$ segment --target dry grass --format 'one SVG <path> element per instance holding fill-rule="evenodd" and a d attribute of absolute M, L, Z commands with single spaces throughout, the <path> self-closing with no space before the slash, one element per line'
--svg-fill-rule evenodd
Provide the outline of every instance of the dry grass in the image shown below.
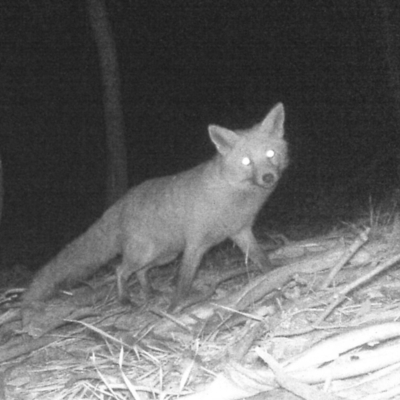
<path fill-rule="evenodd" d="M 180 326 L 163 315 L 168 303 L 168 294 L 158 296 L 141 308 L 122 307 L 116 300 L 110 279 L 98 278 L 93 280 L 90 287 L 78 289 L 75 297 L 53 301 L 52 308 L 60 311 L 67 304 L 77 309 L 90 308 L 92 316 L 79 320 L 75 320 L 45 334 L 55 340 L 44 347 L 1 363 L 0 398 L 11 399 L 91 399 L 174 399 L 204 388 L 211 390 L 207 384 L 223 379 L 224 392 L 211 392 L 205 397 L 192 397 L 200 399 L 232 399 L 244 397 L 269 388 L 285 387 L 285 381 L 274 367 L 275 378 L 271 380 L 266 363 L 274 362 L 262 359 L 262 354 L 268 353 L 284 367 L 286 361 L 334 334 L 368 325 L 394 321 L 400 316 L 400 273 L 395 266 L 388 266 L 385 271 L 353 289 L 321 321 L 321 316 L 344 287 L 400 253 L 400 220 L 392 214 L 383 218 L 371 215 L 367 224 L 372 226 L 367 243 L 346 262 L 328 289 L 321 291 L 321 286 L 329 272 L 326 254 L 338 245 L 348 249 L 361 232 L 354 226 L 334 232 L 327 236 L 295 243 L 289 242 L 273 255 L 273 259 L 300 265 L 298 275 L 290 275 L 289 282 L 240 312 L 229 312 L 219 304 L 207 318 L 201 316 L 209 309 L 193 306 L 191 323 L 179 315 L 175 315 Z M 364 376 L 343 380 L 339 379 L 325 384 L 328 391 L 346 398 L 366 398 L 376 392 L 388 391 L 389 385 L 395 393 L 400 377 L 399 369 L 392 367 L 396 378 L 389 383 L 389 373 L 375 372 L 368 379 Z M 214 280 L 223 272 L 232 268 L 232 264 L 243 265 L 244 260 L 228 248 L 209 255 L 197 281 L 203 285 Z M 223 298 L 243 287 L 254 275 L 248 274 L 220 286 L 213 301 Z M 159 289 L 172 288 L 169 283 L 172 267 L 167 267 L 154 274 L 154 281 Z M 2 337 L 23 338 L 19 333 L 19 321 L 13 321 L 0 327 Z M 231 377 L 239 388 L 231 393 L 228 381 Z M 355 358 L 362 347 L 350 350 Z M 132 292 L 139 292 L 137 284 L 132 282 Z M 396 345 L 398 338 L 392 337 L 389 345 Z M 250 380 L 262 376 L 261 382 L 255 383 Z M 396 398 L 394 394 L 387 393 L 385 398 Z M 9 345 L 4 341 L 0 353 Z M 385 381 L 386 389 L 378 384 Z M 321 384 L 312 387 L 321 390 Z"/>

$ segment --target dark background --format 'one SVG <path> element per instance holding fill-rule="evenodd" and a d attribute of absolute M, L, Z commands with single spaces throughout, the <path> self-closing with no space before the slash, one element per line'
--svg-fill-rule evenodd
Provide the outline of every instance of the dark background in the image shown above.
<path fill-rule="evenodd" d="M 211 156 L 214 150 L 208 139 L 207 124 L 215 123 L 231 128 L 248 127 L 262 119 L 275 103 L 281 100 L 285 104 L 287 137 L 291 148 L 291 165 L 261 218 L 279 230 L 296 223 L 328 225 L 369 212 L 370 207 L 388 196 L 398 184 L 399 135 L 396 125 L 393 95 L 389 80 L 384 27 L 378 1 L 339 0 L 335 1 L 278 1 L 274 0 L 184 1 L 106 1 L 117 47 L 122 84 L 123 108 L 127 133 L 129 176 L 131 184 L 191 167 Z M 3 161 L 5 185 L 5 202 L 1 232 L 2 266 L 9 267 L 17 262 L 37 267 L 102 214 L 105 198 L 106 150 L 102 104 L 102 89 L 97 53 L 83 0 L 54 1 L 44 0 L 1 0 L 0 20 L 0 149 Z M 398 1 L 389 1 L 391 21 L 400 21 Z"/>

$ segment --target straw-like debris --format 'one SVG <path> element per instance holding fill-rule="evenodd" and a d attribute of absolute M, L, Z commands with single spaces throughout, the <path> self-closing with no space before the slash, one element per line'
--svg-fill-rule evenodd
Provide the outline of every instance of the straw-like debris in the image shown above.
<path fill-rule="evenodd" d="M 0 299 L 4 312 L 0 322 L 1 397 L 13 399 L 167 399 L 184 398 L 188 400 L 236 400 L 265 392 L 264 397 L 286 391 L 305 399 L 351 399 L 398 398 L 400 390 L 400 322 L 396 322 L 400 315 L 399 302 L 400 285 L 395 267 L 400 261 L 400 224 L 396 220 L 391 226 L 349 233 L 338 233 L 312 240 L 289 242 L 271 254 L 272 261 L 280 267 L 265 275 L 245 263 L 241 257 L 228 256 L 220 251 L 210 255 L 196 282 L 199 293 L 182 305 L 179 313 L 167 314 L 170 280 L 173 266 L 160 269 L 153 282 L 164 292 L 145 304 L 141 299 L 137 284 L 132 281 L 132 290 L 142 307 L 123 307 L 116 300 L 110 279 L 97 276 L 88 286 L 74 290 L 73 295 L 63 295 L 48 303 L 45 310 L 29 328 L 23 331 L 18 316 L 18 307 Z"/>

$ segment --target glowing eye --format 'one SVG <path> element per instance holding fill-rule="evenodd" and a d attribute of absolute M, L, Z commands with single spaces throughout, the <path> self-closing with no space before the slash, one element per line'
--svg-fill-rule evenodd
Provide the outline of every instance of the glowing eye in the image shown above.
<path fill-rule="evenodd" d="M 269 158 L 273 158 L 275 154 L 275 151 L 273 150 L 267 150 L 266 153 L 266 157 Z"/>
<path fill-rule="evenodd" d="M 249 158 L 248 157 L 244 157 L 241 162 L 242 162 L 242 164 L 246 166 L 250 165 L 251 162 Z"/>

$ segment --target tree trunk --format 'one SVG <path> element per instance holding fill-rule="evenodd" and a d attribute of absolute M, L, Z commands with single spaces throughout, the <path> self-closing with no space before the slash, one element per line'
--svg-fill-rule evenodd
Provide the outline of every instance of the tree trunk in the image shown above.
<path fill-rule="evenodd" d="M 0 225 L 1 223 L 2 214 L 3 208 L 4 191 L 3 176 L 3 171 L 1 157 L 0 160 Z"/>
<path fill-rule="evenodd" d="M 389 0 L 377 0 L 381 11 L 385 42 L 385 54 L 388 67 L 388 73 L 389 85 L 393 96 L 396 115 L 397 128 L 400 129 L 400 84 L 399 47 L 400 43 L 397 38 L 398 36 L 398 21 L 394 23 Z"/>
<path fill-rule="evenodd" d="M 87 0 L 88 11 L 91 25 L 99 56 L 104 89 L 103 100 L 104 107 L 108 152 L 107 193 L 107 207 L 113 203 L 126 192 L 128 186 L 127 171 L 127 155 L 125 141 L 125 131 L 121 101 L 119 72 L 115 44 L 112 36 L 111 27 L 107 17 L 104 0 Z"/>

